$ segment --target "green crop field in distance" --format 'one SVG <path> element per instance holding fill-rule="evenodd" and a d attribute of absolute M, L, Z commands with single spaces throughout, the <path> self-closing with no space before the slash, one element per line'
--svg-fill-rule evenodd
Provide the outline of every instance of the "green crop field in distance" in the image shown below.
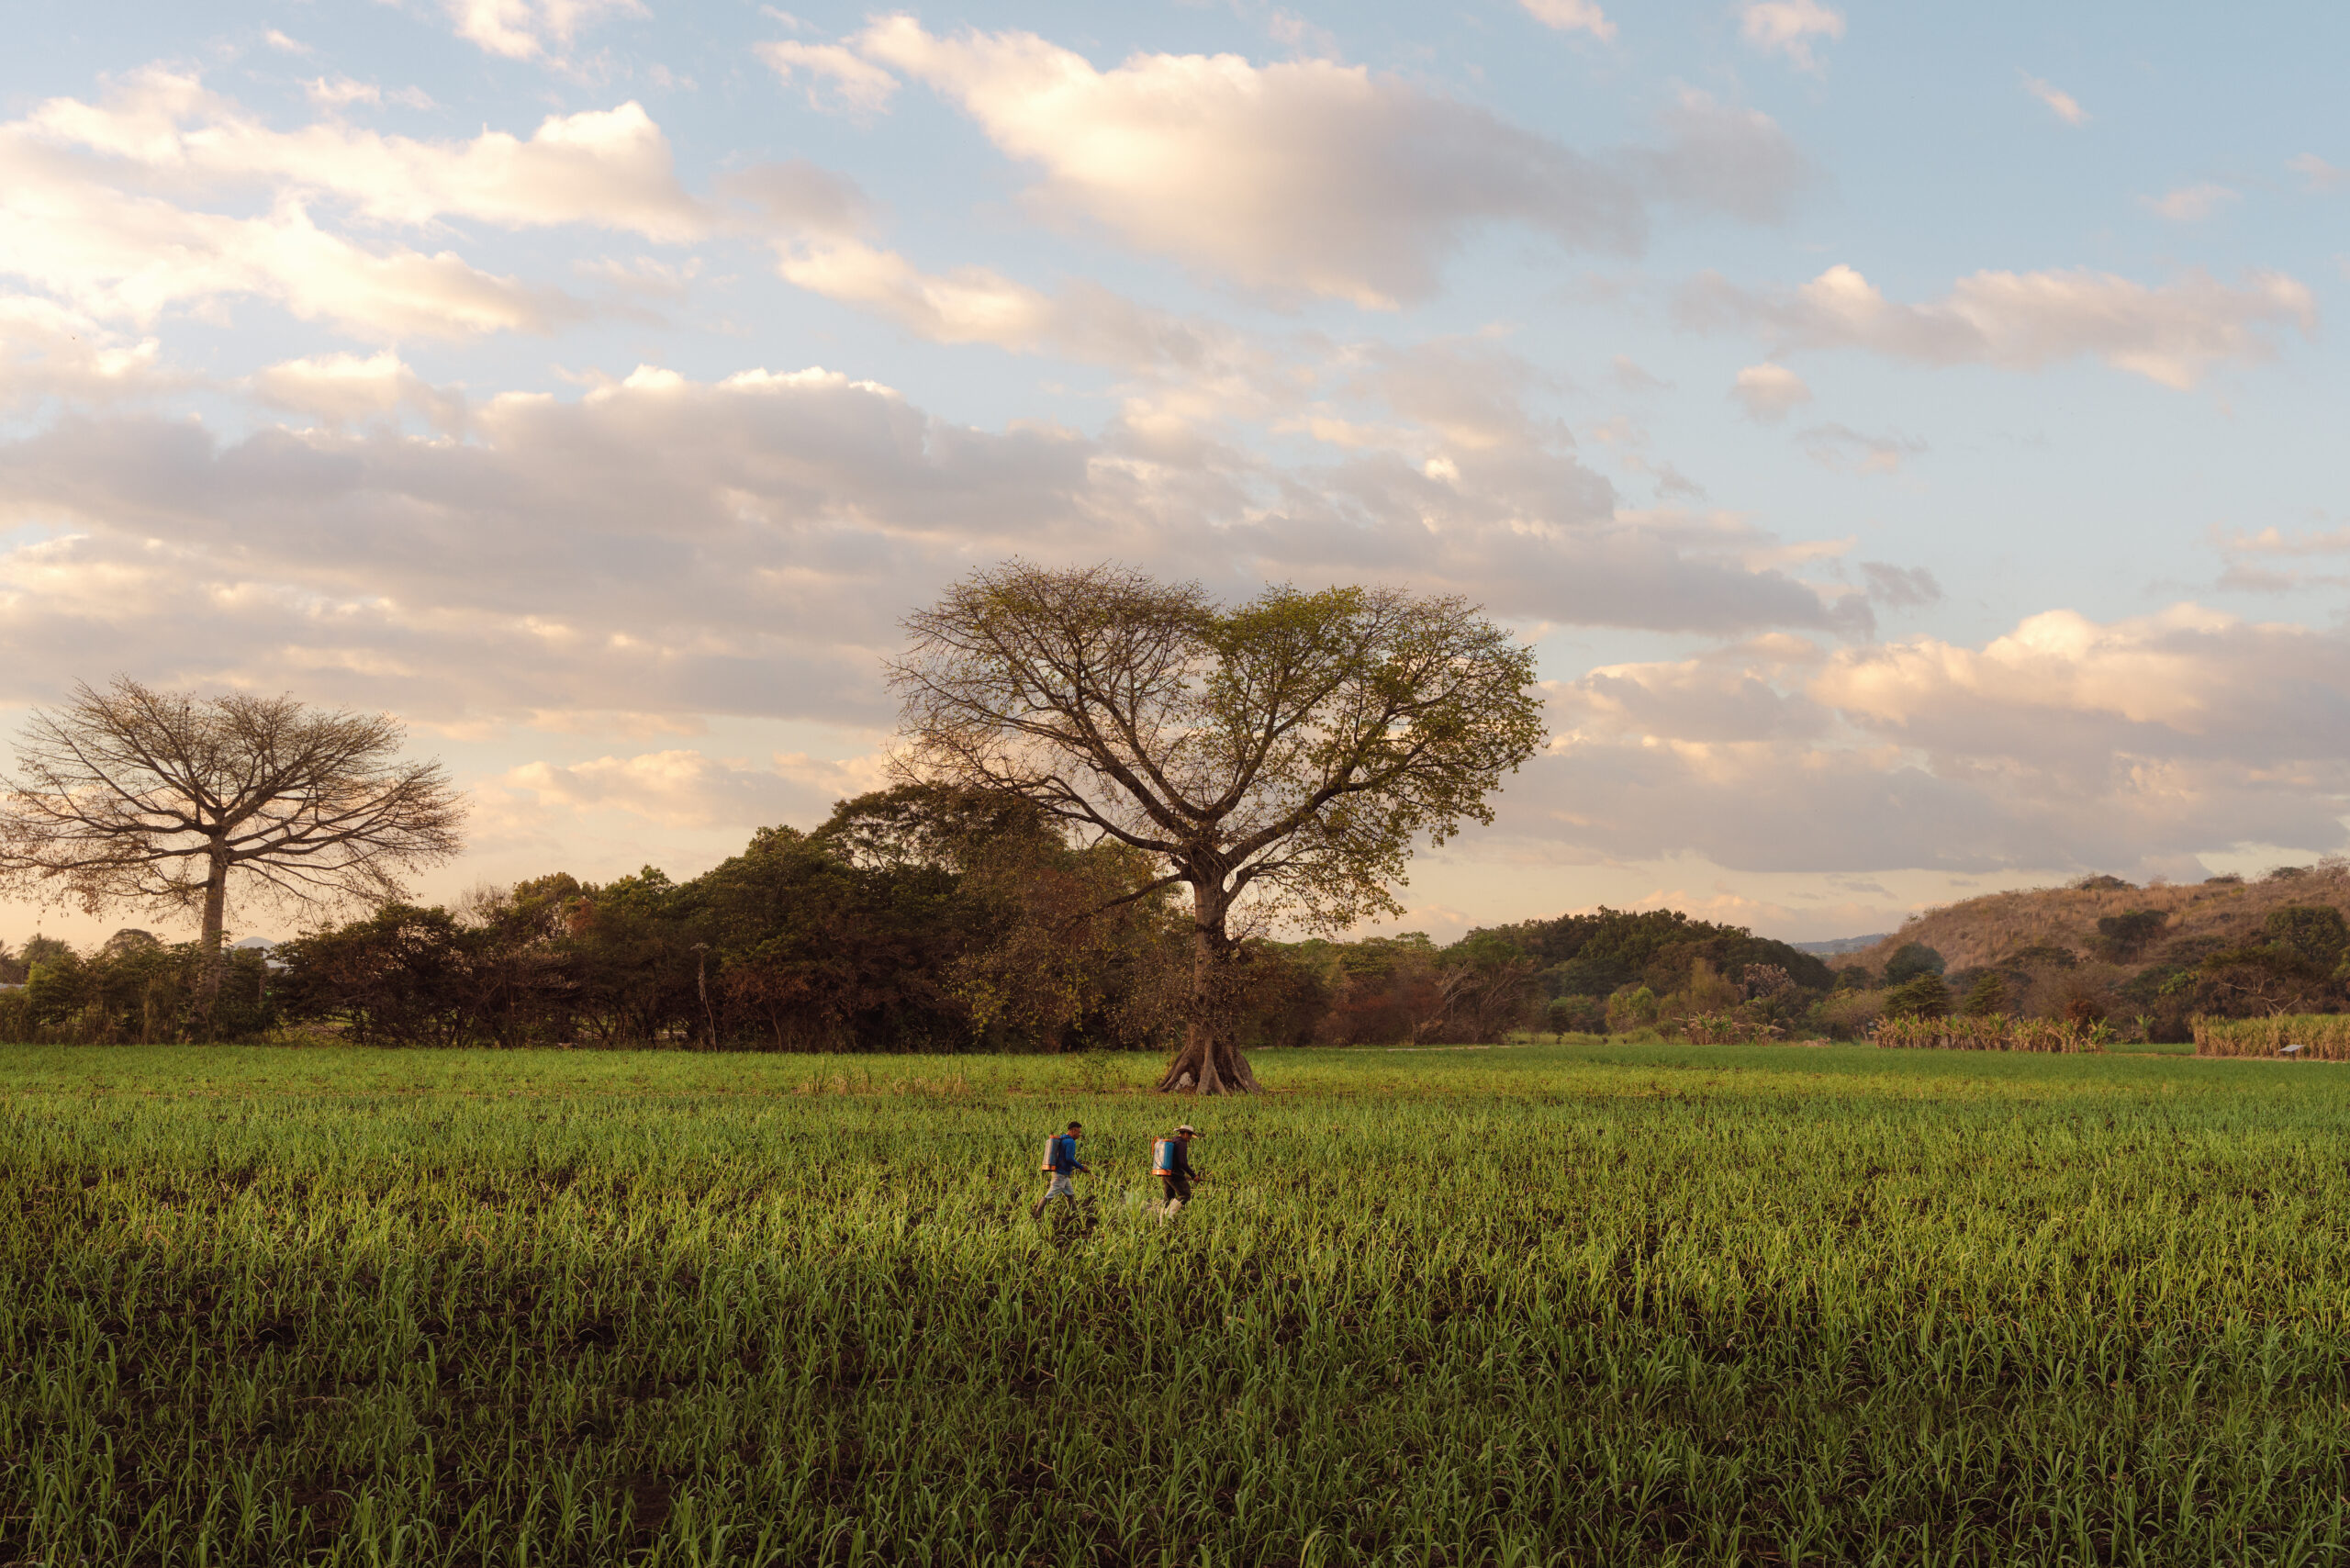
<path fill-rule="evenodd" d="M 1135 1058 L 843 1058 L 164 1047 L 0 1050 L 0 1562 L 189 1564 L 1057 1563 L 2339 1562 L 2350 1540 L 2350 1069 L 2258 1061 L 1580 1042 L 1472 1051 L 1269 1053 L 1256 1063 L 1272 1094 L 1246 1102 L 1175 1102 L 1141 1092 L 1158 1064 Z M 1042 1138 L 1073 1115 L 1087 1122 L 1089 1216 L 1030 1224 Z M 1147 1141 L 1182 1115 L 1201 1125 L 1199 1201 L 1172 1226 L 1151 1217 Z"/>

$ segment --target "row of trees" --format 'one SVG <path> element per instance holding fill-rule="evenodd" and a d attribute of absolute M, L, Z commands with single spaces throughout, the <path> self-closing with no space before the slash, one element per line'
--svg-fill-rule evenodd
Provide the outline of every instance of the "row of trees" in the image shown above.
<path fill-rule="evenodd" d="M 454 909 L 394 902 L 260 954 L 236 949 L 220 1001 L 244 1030 L 316 1025 L 383 1045 L 607 1045 L 654 1042 L 752 1048 L 885 1051 L 1168 1049 L 1186 1033 L 1193 939 L 1190 911 L 1154 878 L 1147 858 L 1119 844 L 1073 847 L 1045 815 L 1016 798 L 931 786 L 903 786 L 843 802 L 816 831 L 761 830 L 738 856 L 686 882 L 650 869 L 599 886 L 559 873 L 472 897 Z M 1637 1027 L 1727 1005 L 1785 1023 L 1828 985 L 1827 970 L 1794 948 L 1668 912 L 1602 913 L 1478 932 L 1446 947 L 1417 935 L 1349 941 L 1243 939 L 1237 944 L 1227 1023 L 1237 1047 L 1490 1041 L 1518 1028 L 1606 1029 Z M 171 949 L 134 931 L 84 958 L 48 943 L 34 985 L 13 1002 L 29 1033 L 58 1038 L 145 1040 L 177 1038 L 195 1026 L 201 945 Z"/>
<path fill-rule="evenodd" d="M 905 622 L 909 647 L 887 670 L 901 703 L 901 798 L 811 834 L 772 829 L 732 862 L 680 889 L 649 874 L 603 889 L 548 879 L 459 917 L 397 903 L 405 874 L 454 854 L 463 805 L 436 765 L 398 758 L 399 726 L 387 717 L 311 711 L 294 700 L 159 693 L 125 678 L 33 718 L 0 825 L 0 879 L 95 910 L 126 902 L 199 915 L 196 997 L 216 1032 L 229 887 L 300 903 L 375 899 L 371 920 L 305 939 L 289 953 L 285 1006 L 339 1013 L 357 1033 L 426 1036 L 660 1027 L 677 1007 L 678 945 L 695 956 L 692 1015 L 712 1040 L 760 1022 L 778 1042 L 935 1039 L 951 994 L 982 1036 L 1001 1027 L 1127 1039 L 1181 1017 L 1181 1044 L 1160 1086 L 1212 1092 L 1254 1088 L 1238 1032 L 1253 985 L 1248 929 L 1279 913 L 1326 930 L 1398 908 L 1391 892 L 1415 844 L 1493 817 L 1486 797 L 1543 739 L 1533 654 L 1462 600 L 1373 588 L 1270 588 L 1240 606 L 1112 566 L 1057 571 L 1016 562 L 975 574 Z M 903 844 L 992 812 L 1024 861 L 1017 878 L 970 849 L 901 853 Z M 1168 1011 L 1169 893 L 1186 894 L 1181 1007 Z M 972 946 L 952 938 L 975 911 L 999 936 Z"/>

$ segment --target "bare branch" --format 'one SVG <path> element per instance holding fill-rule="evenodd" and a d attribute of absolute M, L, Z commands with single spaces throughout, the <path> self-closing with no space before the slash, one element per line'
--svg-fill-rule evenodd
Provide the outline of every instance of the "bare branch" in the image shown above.
<path fill-rule="evenodd" d="M 406 874 L 448 858 L 459 850 L 464 803 L 437 763 L 400 761 L 403 729 L 389 716 L 310 710 L 291 697 L 263 699 L 238 693 L 210 699 L 153 690 L 125 678 L 102 690 L 80 684 L 59 711 L 35 712 L 18 741 L 17 773 L 0 807 L 0 884 L 94 910 L 118 902 L 179 912 L 200 907 L 207 946 L 217 947 L 232 870 L 248 873 L 241 884 L 265 899 L 308 905 L 399 896 Z"/>

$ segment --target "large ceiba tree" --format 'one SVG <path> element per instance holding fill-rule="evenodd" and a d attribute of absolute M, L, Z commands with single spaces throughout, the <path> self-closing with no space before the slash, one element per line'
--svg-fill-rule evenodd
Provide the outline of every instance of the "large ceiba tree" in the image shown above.
<path fill-rule="evenodd" d="M 1058 571 L 1016 562 L 975 574 L 904 623 L 912 645 L 890 667 L 908 744 L 901 766 L 911 777 L 1023 797 L 1081 834 L 1102 836 L 1149 854 L 1165 874 L 1146 891 L 1188 886 L 1194 928 L 1183 1044 L 1158 1087 L 1216 1093 L 1257 1087 L 1231 1026 L 1241 947 L 1233 932 L 1237 913 L 1283 913 L 1318 930 L 1340 927 L 1374 913 L 1401 912 L 1392 894 L 1418 836 L 1440 844 L 1466 820 L 1492 821 L 1485 799 L 1545 738 L 1532 653 L 1461 599 L 1351 586 L 1311 593 L 1282 586 L 1227 609 L 1195 584 L 1169 584 L 1111 565 Z"/>
<path fill-rule="evenodd" d="M 401 760 L 404 730 L 389 716 L 312 710 L 294 699 L 233 694 L 213 698 L 159 691 L 123 678 L 102 690 L 80 684 L 60 710 L 36 711 L 18 740 L 17 777 L 0 811 L 0 877 L 55 901 L 77 902 L 91 913 L 118 902 L 199 916 L 207 995 L 216 987 L 231 878 L 261 897 L 302 904 L 389 901 L 404 895 L 403 875 L 456 854 L 464 805 L 437 762 Z"/>

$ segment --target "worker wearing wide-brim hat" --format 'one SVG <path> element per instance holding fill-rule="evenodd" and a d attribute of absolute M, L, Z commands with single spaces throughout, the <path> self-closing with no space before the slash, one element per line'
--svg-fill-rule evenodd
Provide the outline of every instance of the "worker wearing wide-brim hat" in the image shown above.
<path fill-rule="evenodd" d="M 1206 1178 L 1192 1165 L 1188 1152 L 1190 1142 L 1198 1135 L 1196 1129 L 1187 1124 L 1176 1127 L 1173 1137 L 1158 1140 L 1154 1150 L 1154 1167 L 1161 1181 L 1165 1202 L 1160 1213 L 1162 1219 L 1171 1219 L 1192 1198 L 1192 1181 Z"/>

